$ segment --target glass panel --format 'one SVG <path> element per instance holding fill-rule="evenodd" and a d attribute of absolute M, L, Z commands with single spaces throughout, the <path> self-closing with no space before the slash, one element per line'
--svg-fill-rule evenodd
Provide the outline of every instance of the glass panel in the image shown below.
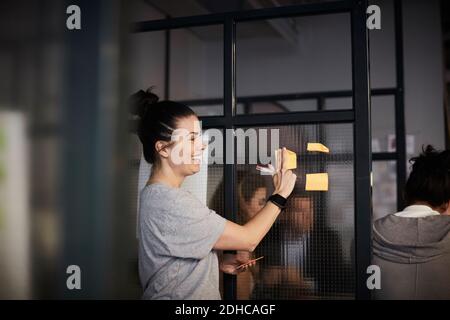
<path fill-rule="evenodd" d="M 370 83 L 372 88 L 387 88 L 396 86 L 395 48 L 395 36 L 394 13 L 394 1 L 377 1 L 371 1 L 368 3 L 379 6 L 381 11 L 381 29 L 369 30 L 368 35 L 369 35 L 370 67 Z"/>
<path fill-rule="evenodd" d="M 209 105 L 195 106 L 189 105 L 196 113 L 199 116 L 212 116 L 223 115 L 223 105 Z"/>
<path fill-rule="evenodd" d="M 207 204 L 209 208 L 217 212 L 220 216 L 225 216 L 224 209 L 224 181 L 223 176 L 224 168 L 222 164 L 209 164 L 208 167 L 207 195 Z M 224 289 L 223 274 L 224 273 L 220 272 L 219 277 L 219 285 L 221 296 L 224 297 Z"/>
<path fill-rule="evenodd" d="M 201 107 L 203 105 L 208 107 L 207 115 L 223 115 L 223 109 L 222 103 L 223 95 L 223 26 L 213 26 L 199 27 L 184 29 L 171 30 L 170 67 L 170 91 L 169 96 L 171 100 L 180 101 L 184 101 L 189 105 Z M 189 100 L 203 100 L 205 99 L 219 99 L 219 106 L 210 109 L 209 104 L 189 103 Z"/>
<path fill-rule="evenodd" d="M 237 108 L 237 114 L 243 114 L 266 113 L 295 112 L 308 111 L 317 111 L 317 100 L 313 99 L 303 100 L 282 100 L 276 101 L 258 102 L 254 102 L 238 103 Z"/>
<path fill-rule="evenodd" d="M 132 92 L 136 92 L 139 90 L 145 90 L 153 86 L 153 92 L 159 96 L 160 100 L 164 99 L 165 87 L 165 35 L 163 31 L 159 31 L 157 32 L 153 32 L 130 34 L 128 38 L 128 45 L 130 46 L 129 55 L 129 63 L 128 65 L 130 73 L 129 85 Z"/>
<path fill-rule="evenodd" d="M 352 79 L 350 18 L 347 13 L 308 17 L 284 18 L 238 23 L 236 29 L 236 47 L 237 71 L 236 75 L 237 89 L 237 99 L 243 98 L 248 99 L 268 96 L 266 101 L 258 100 L 257 104 L 250 105 L 250 110 L 238 109 L 238 113 L 263 113 L 317 110 L 314 99 L 307 101 L 296 100 L 289 102 L 278 95 L 276 101 L 271 100 L 269 95 L 277 95 L 307 93 L 321 92 L 352 89 Z M 352 103 L 344 105 L 344 108 L 352 107 Z M 331 29 L 326 25 L 334 25 Z"/>
<path fill-rule="evenodd" d="M 373 193 L 372 197 L 373 205 L 373 219 L 376 220 L 390 214 L 397 212 L 397 189 L 396 166 L 396 161 L 374 161 L 372 165 L 373 171 Z"/>
<path fill-rule="evenodd" d="M 276 127 L 243 128 L 244 130 L 257 128 L 256 141 L 248 140 L 245 146 L 238 146 L 237 159 L 250 159 L 246 154 L 251 150 L 250 145 L 258 145 L 258 154 L 262 146 L 266 145 L 262 139 L 261 129 L 279 129 L 280 144 L 297 153 L 298 168 L 294 170 L 298 177 L 296 186 L 288 202 L 288 207 L 279 217 L 272 228 L 251 256 L 255 258 L 264 256 L 250 271 L 240 274 L 237 278 L 237 294 L 239 299 L 349 299 L 354 298 L 354 271 L 353 260 L 354 222 L 353 133 L 353 126 L 349 124 L 328 124 L 324 125 L 292 125 Z M 237 163 L 238 186 L 236 191 L 238 223 L 246 223 L 264 204 L 265 200 L 273 191 L 271 177 L 257 174 L 254 164 L 241 164 Z M 329 191 L 305 191 L 305 175 L 312 173 L 328 173 L 329 183 Z M 330 148 L 330 153 L 307 152 L 307 142 L 319 142 Z M 258 162 L 263 162 L 262 155 L 257 155 Z"/>
<path fill-rule="evenodd" d="M 131 34 L 128 39 L 130 50 L 129 66 L 132 76 L 130 80 L 130 88 L 135 92 L 141 89 L 153 88 L 153 92 L 157 94 L 161 100 L 165 99 L 166 90 L 170 100 L 179 101 L 193 107 L 199 116 L 210 115 L 223 115 L 223 30 L 222 26 L 208 26 L 193 28 L 170 30 L 170 48 L 169 75 L 165 73 L 166 58 L 166 32 L 162 31 Z M 165 88 L 167 76 L 169 80 L 169 88 Z M 213 103 L 207 102 L 213 98 Z"/>
<path fill-rule="evenodd" d="M 327 110 L 334 110 L 351 109 L 353 108 L 352 103 L 352 98 L 351 96 L 349 97 L 327 98 L 325 100 L 325 104 L 324 108 Z"/>
<path fill-rule="evenodd" d="M 371 103 L 372 107 L 371 109 L 372 131 L 372 150 L 374 153 L 379 152 L 396 152 L 395 139 L 395 98 L 392 96 L 371 96 Z"/>

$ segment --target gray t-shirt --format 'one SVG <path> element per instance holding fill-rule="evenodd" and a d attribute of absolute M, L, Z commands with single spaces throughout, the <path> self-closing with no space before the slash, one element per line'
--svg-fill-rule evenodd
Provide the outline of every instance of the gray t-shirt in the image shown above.
<path fill-rule="evenodd" d="M 217 252 L 212 249 L 224 230 L 226 220 L 203 204 L 190 192 L 180 188 L 173 188 L 162 183 L 154 183 L 145 187 L 141 192 L 139 219 L 139 272 L 141 284 L 144 290 L 143 299 L 207 299 L 214 300 L 221 299 L 219 288 L 219 272 Z"/>

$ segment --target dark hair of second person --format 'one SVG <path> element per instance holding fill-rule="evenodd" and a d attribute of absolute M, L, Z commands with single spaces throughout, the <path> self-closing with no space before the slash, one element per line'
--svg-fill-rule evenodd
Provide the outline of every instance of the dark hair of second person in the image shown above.
<path fill-rule="evenodd" d="M 450 200 L 450 150 L 439 151 L 428 145 L 419 156 L 411 158 L 410 163 L 412 163 L 412 170 L 406 184 L 405 191 L 405 199 L 408 206 L 420 202 L 424 202 L 435 208 L 439 208 L 446 209 L 447 205 Z"/>

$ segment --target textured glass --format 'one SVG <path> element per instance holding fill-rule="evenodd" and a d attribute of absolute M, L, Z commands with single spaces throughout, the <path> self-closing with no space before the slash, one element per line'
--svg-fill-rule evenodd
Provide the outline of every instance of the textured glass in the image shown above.
<path fill-rule="evenodd" d="M 237 299 L 354 299 L 354 181 L 353 128 L 352 124 L 326 124 L 324 125 L 292 125 L 277 127 L 280 131 L 280 144 L 297 153 L 297 167 L 294 171 L 298 176 L 296 186 L 288 201 L 288 208 L 280 214 L 274 225 L 253 253 L 243 253 L 255 258 L 263 256 L 250 271 L 244 272 L 237 277 Z M 238 183 L 236 193 L 238 214 L 237 218 L 239 223 L 245 223 L 263 207 L 266 199 L 273 191 L 272 176 L 261 176 L 255 169 L 255 165 L 237 164 Z M 326 173 L 329 177 L 329 191 L 305 191 L 305 175 L 311 173 Z M 307 152 L 307 142 L 319 142 L 330 148 L 330 153 Z M 248 145 L 239 152 L 248 151 Z"/>
<path fill-rule="evenodd" d="M 373 206 L 373 219 L 376 220 L 390 214 L 397 212 L 397 194 L 396 161 L 374 161 L 372 166 L 373 170 L 373 194 L 372 198 Z"/>

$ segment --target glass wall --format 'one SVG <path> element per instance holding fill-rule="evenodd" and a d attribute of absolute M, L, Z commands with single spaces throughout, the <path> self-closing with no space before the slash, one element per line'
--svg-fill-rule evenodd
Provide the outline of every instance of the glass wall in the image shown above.
<path fill-rule="evenodd" d="M 236 27 L 236 88 L 238 105 L 237 114 L 311 111 L 325 109 L 323 101 L 319 101 L 313 94 L 319 95 L 324 92 L 345 90 L 350 93 L 345 104 L 333 104 L 334 109 L 352 109 L 351 45 L 350 28 L 350 16 L 346 14 L 330 14 L 321 16 L 282 18 L 238 23 Z M 301 94 L 309 94 L 313 97 L 300 98 Z M 335 27 L 331 29 L 326 27 L 331 22 Z"/>
<path fill-rule="evenodd" d="M 262 130 L 279 130 L 280 144 L 297 153 L 297 168 L 293 171 L 298 175 L 296 187 L 289 199 L 287 209 L 281 213 L 275 224 L 254 252 L 250 253 L 240 252 L 254 258 L 263 257 L 251 271 L 240 274 L 237 279 L 237 299 L 319 299 L 323 298 L 340 299 L 354 298 L 354 283 L 355 273 L 353 265 L 354 251 L 354 226 L 353 133 L 351 124 L 325 124 L 323 125 L 291 125 L 272 127 L 246 127 L 241 129 L 248 130 L 256 129 L 258 133 L 255 140 L 248 138 L 244 148 L 239 148 L 238 159 L 243 157 L 244 152 L 249 153 L 252 145 L 258 145 L 258 149 L 266 144 L 260 141 Z M 267 198 L 273 191 L 272 176 L 259 175 L 254 164 L 236 164 L 238 181 L 236 190 L 237 218 L 239 223 L 245 223 L 263 207 Z M 312 173 L 328 173 L 329 180 L 328 191 L 305 191 L 306 175 Z M 307 152 L 307 142 L 321 142 L 330 149 L 330 153 Z"/>

